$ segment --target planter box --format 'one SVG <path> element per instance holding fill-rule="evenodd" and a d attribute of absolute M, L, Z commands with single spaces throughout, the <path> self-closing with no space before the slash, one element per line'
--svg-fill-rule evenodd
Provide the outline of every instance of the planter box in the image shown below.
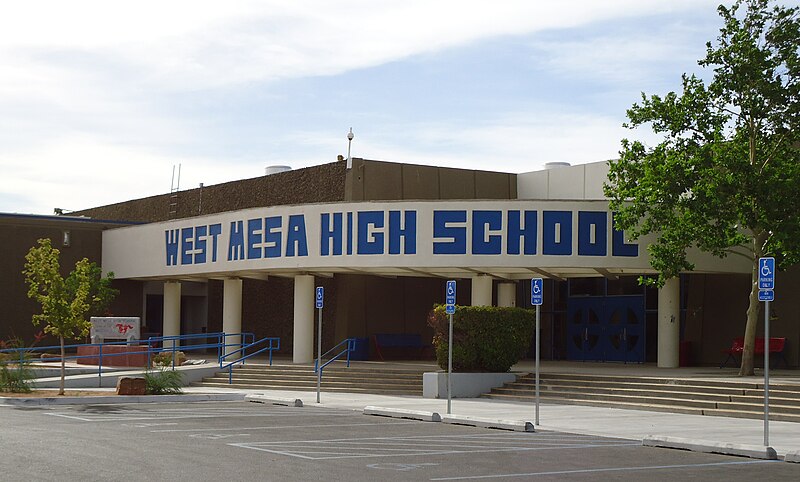
<path fill-rule="evenodd" d="M 451 396 L 454 398 L 475 398 L 484 393 L 490 392 L 492 388 L 501 387 L 506 383 L 515 381 L 517 377 L 517 373 L 453 373 L 451 376 Z M 447 398 L 447 373 L 443 372 L 429 372 L 423 374 L 423 398 Z"/>

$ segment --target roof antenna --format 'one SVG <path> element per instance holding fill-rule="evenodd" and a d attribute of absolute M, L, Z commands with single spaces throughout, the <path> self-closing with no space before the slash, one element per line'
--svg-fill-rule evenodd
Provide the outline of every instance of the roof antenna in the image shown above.
<path fill-rule="evenodd" d="M 351 145 L 354 135 L 351 126 L 348 135 L 347 133 L 348 145 L 348 149 L 347 160 L 346 169 L 349 169 L 348 170 L 352 168 Z"/>

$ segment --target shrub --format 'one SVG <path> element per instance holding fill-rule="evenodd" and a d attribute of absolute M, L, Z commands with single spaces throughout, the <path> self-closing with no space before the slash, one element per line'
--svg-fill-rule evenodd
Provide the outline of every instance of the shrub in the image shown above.
<path fill-rule="evenodd" d="M 179 366 L 185 361 L 187 357 L 183 352 L 179 351 L 174 352 L 170 351 L 162 351 L 152 356 L 152 363 L 154 367 L 171 367 L 173 364 L 173 352 L 175 357 L 175 365 Z"/>
<path fill-rule="evenodd" d="M 532 311 L 514 307 L 459 306 L 454 315 L 453 328 L 453 371 L 462 372 L 507 372 L 524 354 L 531 343 L 536 314 Z M 448 335 L 449 315 L 446 314 L 444 305 L 436 305 L 429 314 L 428 322 L 435 332 L 433 341 L 439 366 L 446 371 L 448 359 Z"/>
<path fill-rule="evenodd" d="M 35 375 L 28 365 L 31 355 L 25 348 L 23 340 L 13 336 L 4 341 L 0 339 L 0 349 L 14 349 L 23 351 L 0 353 L 0 391 L 19 393 L 27 393 L 31 392 L 31 381 Z M 39 341 L 38 334 L 35 343 Z"/>
<path fill-rule="evenodd" d="M 145 372 L 144 376 L 146 384 L 146 388 L 147 394 L 153 395 L 170 394 L 181 394 L 183 385 L 183 374 L 179 371 L 167 369 L 161 366 L 158 370 Z"/>
<path fill-rule="evenodd" d="M 34 377 L 34 373 L 29 367 L 24 364 L 18 364 L 13 367 L 3 363 L 0 367 L 0 391 L 19 393 L 27 393 L 31 392 L 30 382 Z"/>

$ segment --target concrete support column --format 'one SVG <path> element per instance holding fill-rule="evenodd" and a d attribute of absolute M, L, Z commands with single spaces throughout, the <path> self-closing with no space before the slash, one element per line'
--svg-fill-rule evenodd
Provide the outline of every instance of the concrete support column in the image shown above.
<path fill-rule="evenodd" d="M 308 275 L 299 275 L 294 277 L 294 321 L 293 344 L 293 363 L 309 363 L 313 361 L 314 357 L 314 320 L 315 298 L 314 276 Z"/>
<path fill-rule="evenodd" d="M 222 324 L 223 332 L 227 334 L 232 333 L 242 333 L 242 322 L 241 318 L 242 308 L 242 280 L 237 278 L 233 279 L 225 279 L 223 286 L 223 305 Z M 225 349 L 225 354 L 235 351 L 241 347 L 242 340 L 240 335 L 236 336 L 226 336 L 225 343 L 227 345 Z M 228 362 L 242 357 L 240 352 L 226 359 Z"/>
<path fill-rule="evenodd" d="M 658 346 L 657 367 L 674 368 L 679 366 L 680 322 L 680 279 L 676 277 L 668 280 L 658 292 Z"/>
<path fill-rule="evenodd" d="M 471 305 L 474 306 L 492 306 L 492 279 L 490 276 L 482 275 L 472 276 Z"/>
<path fill-rule="evenodd" d="M 498 284 L 498 306 L 503 307 L 516 307 L 516 283 L 507 282 L 503 282 Z"/>
<path fill-rule="evenodd" d="M 176 336 L 180 335 L 181 290 L 181 282 L 164 282 L 163 309 L 163 319 L 162 336 Z M 180 342 L 171 340 L 163 343 L 163 348 L 170 348 L 174 346 L 179 346 Z"/>

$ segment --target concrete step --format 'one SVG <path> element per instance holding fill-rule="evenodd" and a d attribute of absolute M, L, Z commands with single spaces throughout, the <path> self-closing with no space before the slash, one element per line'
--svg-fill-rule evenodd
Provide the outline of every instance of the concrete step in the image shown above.
<path fill-rule="evenodd" d="M 589 389 L 594 390 L 639 390 L 651 392 L 659 391 L 668 392 L 678 391 L 686 393 L 698 393 L 720 395 L 744 395 L 747 391 L 746 389 L 725 387 L 712 387 L 699 385 L 679 384 L 660 384 L 647 381 L 606 382 L 588 379 L 584 380 L 574 379 L 560 379 L 540 378 L 540 386 L 562 387 L 565 391 L 574 389 L 585 390 Z M 533 387 L 536 381 L 533 377 L 525 376 L 516 381 L 520 385 Z"/>
<path fill-rule="evenodd" d="M 327 386 L 344 386 L 361 387 L 363 388 L 372 386 L 381 388 L 422 390 L 422 383 L 388 383 L 375 381 L 367 382 L 356 382 L 344 379 L 327 379 L 323 378 L 322 385 Z M 233 377 L 232 382 L 236 384 L 267 385 L 292 387 L 303 386 L 316 386 L 317 378 L 301 380 L 271 379 L 256 379 L 237 377 Z M 203 383 L 210 382 L 228 383 L 228 377 L 226 376 L 204 378 Z"/>
<path fill-rule="evenodd" d="M 613 383 L 629 383 L 633 382 L 644 383 L 650 383 L 658 385 L 689 385 L 711 387 L 738 388 L 739 389 L 757 389 L 763 387 L 763 384 L 756 380 L 750 381 L 751 380 L 736 381 L 687 378 L 641 377 L 634 376 L 592 375 L 569 373 L 545 373 L 540 375 L 540 380 L 579 380 L 589 382 L 599 382 L 605 385 Z M 799 388 L 800 385 L 793 385 Z"/>
<path fill-rule="evenodd" d="M 378 367 L 346 367 L 341 364 L 335 364 L 324 369 L 321 387 L 323 391 L 384 394 L 413 395 L 421 395 L 423 390 L 422 383 L 423 369 L 375 369 Z M 271 390 L 316 390 L 317 376 L 310 365 L 246 365 L 234 367 L 232 375 L 232 383 L 228 384 L 229 376 L 227 371 L 218 372 L 215 376 L 204 379 L 198 386 L 215 387 L 227 387 Z"/>
<path fill-rule="evenodd" d="M 746 398 L 742 401 L 737 402 L 723 401 L 703 401 L 681 398 L 677 396 L 673 397 L 619 394 L 605 394 L 564 392 L 550 391 L 540 391 L 540 399 L 564 401 L 566 399 L 572 400 L 595 401 L 616 401 L 628 403 L 638 400 L 646 404 L 654 404 L 707 409 L 717 409 L 733 411 L 763 412 L 763 399 L 751 398 Z M 800 405 L 795 404 L 793 400 L 777 398 L 770 398 L 770 411 L 775 414 L 790 415 L 800 415 Z M 503 395 L 516 397 L 519 401 L 527 401 L 531 402 L 535 400 L 535 393 L 527 391 L 517 391 L 505 388 L 494 389 L 490 395 Z"/>
<path fill-rule="evenodd" d="M 398 376 L 386 375 L 382 373 L 336 372 L 330 372 L 323 370 L 322 374 L 323 378 L 331 379 L 350 380 L 400 380 L 410 382 L 417 382 L 422 383 L 422 375 L 412 376 Z M 253 378 L 266 378 L 285 379 L 289 380 L 294 379 L 317 378 L 317 374 L 310 370 L 302 372 L 294 372 L 250 370 L 233 370 L 234 376 Z M 225 374 L 227 377 L 228 371 L 220 371 L 219 375 Z"/>
<path fill-rule="evenodd" d="M 323 372 L 323 380 L 328 381 L 344 381 L 354 383 L 372 383 L 393 384 L 416 385 L 422 386 L 422 381 L 421 377 L 417 379 L 409 378 L 386 378 L 379 375 L 369 376 L 337 376 Z M 300 374 L 289 374 L 277 372 L 273 373 L 252 373 L 234 372 L 232 377 L 237 379 L 254 381 L 273 381 L 277 383 L 284 381 L 288 382 L 297 381 L 313 381 L 316 383 L 317 376 L 312 373 Z M 228 372 L 218 372 L 215 377 L 228 379 Z"/>
<path fill-rule="evenodd" d="M 774 386 L 770 383 L 770 399 L 774 396 L 794 400 L 798 403 L 800 403 L 800 387 L 792 389 L 791 387 L 783 386 Z M 764 392 L 763 387 L 757 390 L 745 390 L 744 396 L 763 397 Z"/>
<path fill-rule="evenodd" d="M 325 374 L 331 373 L 354 374 L 365 374 L 398 377 L 422 377 L 422 373 L 432 370 L 428 369 L 378 369 L 352 366 L 348 368 L 340 365 L 329 365 L 323 369 Z M 242 366 L 235 366 L 233 370 L 247 372 L 279 371 L 283 373 L 300 373 L 313 372 L 313 366 L 305 365 L 275 365 L 271 366 L 265 365 L 246 365 Z"/>
<path fill-rule="evenodd" d="M 226 379 L 224 382 L 218 381 L 206 381 L 199 383 L 191 384 L 194 386 L 228 388 L 262 390 L 283 390 L 316 391 L 316 384 L 289 386 L 282 384 L 262 384 L 240 383 L 228 384 Z M 411 389 L 397 389 L 383 388 L 372 386 L 367 387 L 347 386 L 331 386 L 322 384 L 321 391 L 332 392 L 359 393 L 397 395 L 422 395 L 422 389 L 417 390 Z"/>
<path fill-rule="evenodd" d="M 747 418 L 763 418 L 763 382 L 751 381 L 692 379 L 670 379 L 657 377 L 605 376 L 574 374 L 549 374 L 540 375 L 540 395 L 542 400 L 560 403 L 663 411 L 679 413 L 689 413 Z M 775 420 L 800 421 L 800 384 L 784 383 L 770 383 L 770 418 Z M 535 396 L 535 382 L 533 374 L 522 377 L 483 396 L 490 398 L 522 401 L 533 403 Z"/>
<path fill-rule="evenodd" d="M 678 406 L 703 409 L 704 408 L 717 408 L 717 402 L 713 401 L 697 400 L 664 396 L 658 397 L 650 397 L 641 395 L 590 393 L 562 392 L 557 391 L 540 391 L 540 397 L 545 399 L 560 400 L 572 400 L 595 401 L 610 402 L 615 401 L 625 403 L 637 403 L 661 405 Z M 492 391 L 490 395 L 499 394 L 515 396 L 522 400 L 530 401 L 535 399 L 535 394 L 526 391 L 522 392 L 500 388 Z"/>
<path fill-rule="evenodd" d="M 715 393 L 712 391 L 688 391 L 683 387 L 674 387 L 673 391 L 661 390 L 652 390 L 647 387 L 643 388 L 639 388 L 635 385 L 623 388 L 613 387 L 608 388 L 599 386 L 593 387 L 589 390 L 582 386 L 572 385 L 551 385 L 548 383 L 540 383 L 540 393 L 551 392 L 574 393 L 578 394 L 585 393 L 647 397 L 652 398 L 677 398 L 691 400 L 720 401 L 731 401 L 732 396 L 726 393 Z M 502 388 L 512 388 L 521 392 L 528 392 L 532 394 L 535 390 L 535 384 L 526 384 L 515 383 L 511 384 L 507 384 Z"/>

